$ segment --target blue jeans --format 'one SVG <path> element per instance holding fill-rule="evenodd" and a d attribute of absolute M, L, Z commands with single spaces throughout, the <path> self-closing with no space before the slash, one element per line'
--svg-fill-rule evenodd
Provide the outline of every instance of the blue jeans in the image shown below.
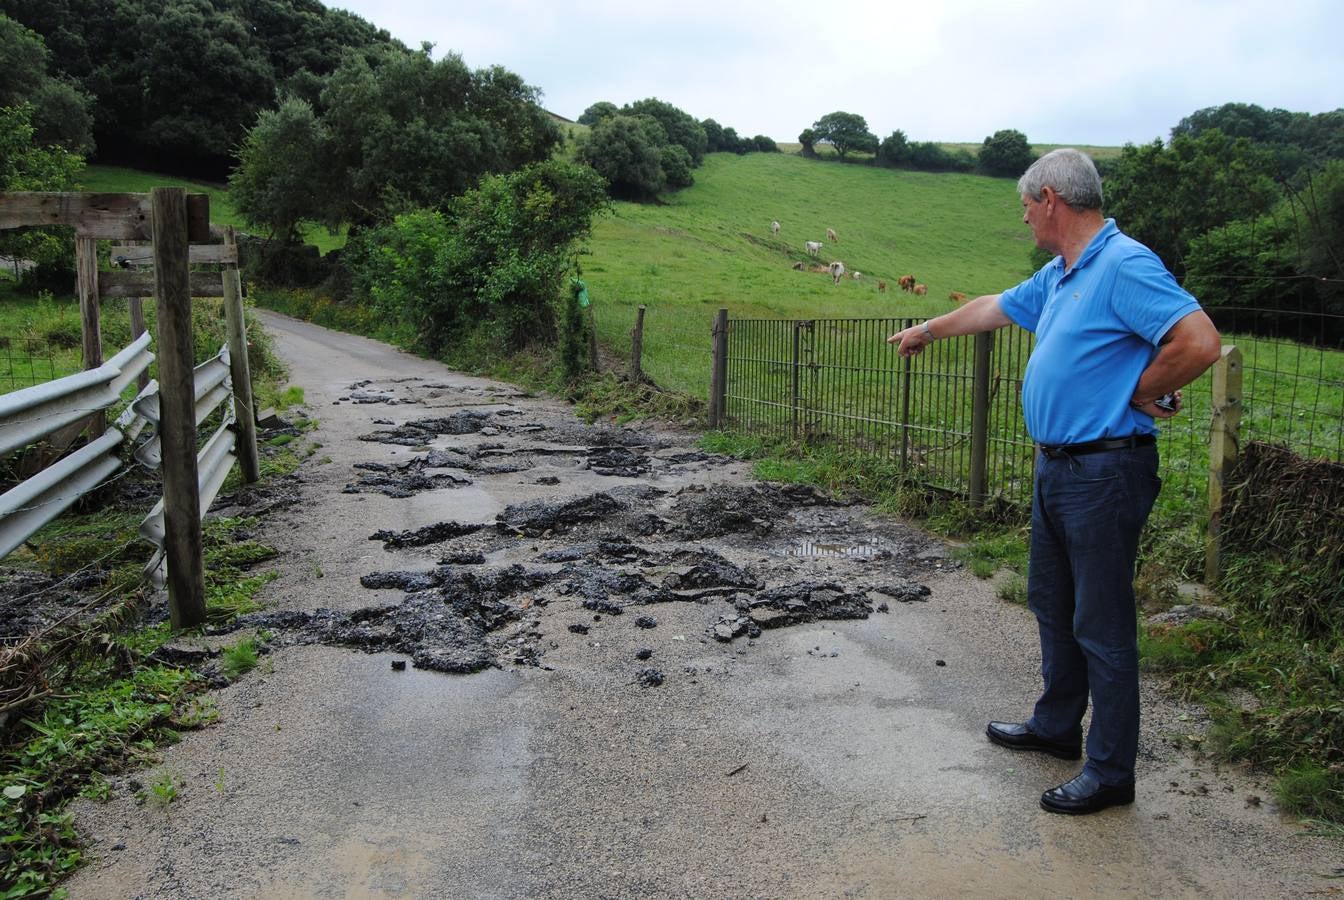
<path fill-rule="evenodd" d="M 1151 445 L 1075 456 L 1038 454 L 1035 470 L 1028 578 L 1028 605 L 1039 621 L 1044 687 L 1028 726 L 1041 737 L 1062 742 L 1077 741 L 1090 692 L 1094 712 L 1086 743 L 1087 761 L 1084 768 L 1106 786 L 1133 784 L 1139 727 L 1137 617 L 1133 581 L 1139 537 L 1160 488 L 1157 447 Z"/>

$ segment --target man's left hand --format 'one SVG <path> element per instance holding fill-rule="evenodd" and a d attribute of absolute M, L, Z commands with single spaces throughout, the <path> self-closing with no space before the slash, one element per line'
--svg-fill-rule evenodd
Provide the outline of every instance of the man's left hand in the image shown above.
<path fill-rule="evenodd" d="M 1182 408 L 1182 391 L 1174 391 L 1173 397 L 1172 410 L 1157 405 L 1155 401 L 1150 400 L 1134 408 L 1149 415 L 1155 419 L 1168 419 L 1177 415 Z"/>

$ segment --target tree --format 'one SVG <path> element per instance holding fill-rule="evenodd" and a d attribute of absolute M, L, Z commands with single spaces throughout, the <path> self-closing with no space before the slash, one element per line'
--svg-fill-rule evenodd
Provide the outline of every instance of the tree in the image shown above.
<path fill-rule="evenodd" d="M 262 229 L 286 243 L 297 243 L 299 223 L 305 219 L 330 222 L 342 214 L 337 208 L 321 211 L 336 199 L 329 186 L 329 169 L 320 162 L 328 152 L 329 136 L 307 101 L 287 96 L 276 110 L 263 111 L 237 152 L 239 165 L 229 182 L 230 198 L 250 227 Z"/>
<path fill-rule="evenodd" d="M 853 151 L 876 153 L 878 146 L 878 139 L 869 130 L 865 119 L 857 114 L 838 111 L 824 115 L 814 123 L 812 127 L 816 135 L 816 141 L 830 143 L 842 160 Z"/>
<path fill-rule="evenodd" d="M 662 148 L 667 143 L 666 132 L 659 122 L 648 116 L 617 115 L 599 122 L 588 134 L 579 139 L 577 159 L 589 165 L 607 181 L 612 197 L 639 200 L 650 199 L 658 194 L 667 183 L 662 164 Z"/>
<path fill-rule="evenodd" d="M 300 125 L 301 112 L 292 107 L 281 120 L 266 119 L 267 128 L 274 132 L 282 123 L 302 134 L 305 153 L 283 153 L 278 160 L 266 161 L 257 151 L 246 155 L 235 178 L 250 186 L 252 200 L 265 196 L 300 199 L 303 185 L 320 185 L 310 209 L 288 208 L 286 214 L 264 219 L 283 235 L 297 216 L 334 227 L 347 222 L 359 228 L 386 221 L 400 211 L 420 207 L 440 207 L 475 184 L 482 175 L 509 171 L 548 157 L 560 140 L 559 129 L 537 103 L 539 92 L 500 66 L 470 71 L 455 53 L 433 62 L 426 50 L 414 53 L 386 48 L 375 53 L 372 65 L 364 52 L 349 50 L 320 93 L 314 125 Z M 255 143 L 248 137 L 243 148 L 271 139 L 264 133 Z M 254 209 L 264 210 L 271 204 L 258 202 Z"/>
<path fill-rule="evenodd" d="M 0 14 L 0 58 L 6 61 L 0 68 L 0 107 L 12 107 L 27 102 L 31 107 L 31 122 L 34 142 L 39 146 L 59 146 L 77 155 L 83 155 L 93 151 L 92 120 L 89 110 L 91 100 L 72 83 L 49 74 L 50 54 L 40 35 L 7 16 Z"/>
<path fill-rule="evenodd" d="M 32 123 L 33 109 L 27 104 L 0 107 L 0 191 L 60 191 L 72 189 L 83 164 L 82 158 L 58 146 L 42 146 L 35 141 L 36 130 Z M 50 276 L 68 285 L 72 280 L 71 263 L 74 247 L 66 229 L 19 229 L 0 231 L 0 255 L 35 261 L 39 265 L 32 275 L 44 279 Z"/>
<path fill-rule="evenodd" d="M 304 70 L 322 79 L 340 63 L 347 48 L 370 52 L 374 47 L 403 46 L 361 18 L 305 0 L 3 0 L 5 12 L 45 38 L 53 64 L 85 94 L 97 99 L 92 108 L 93 133 L 101 159 L 126 161 L 214 178 L 224 177 L 232 163 L 231 152 L 261 110 L 274 104 L 277 87 Z M 71 107 L 69 94 L 62 96 L 67 112 Z"/>
<path fill-rule="evenodd" d="M 1268 212 L 1281 194 L 1272 180 L 1277 166 L 1271 151 L 1244 138 L 1230 138 L 1215 128 L 1193 137 L 1183 135 L 1173 138 L 1169 147 L 1158 141 L 1139 147 L 1125 145 L 1105 184 L 1108 211 L 1128 234 L 1152 248 L 1179 279 L 1186 271 L 1185 257 L 1193 237 L 1240 219 L 1252 219 Z"/>
<path fill-rule="evenodd" d="M 878 159 L 882 164 L 890 166 L 900 166 L 908 164 L 911 158 L 910 146 L 904 131 L 897 129 L 880 143 L 878 154 Z"/>
<path fill-rule="evenodd" d="M 806 128 L 799 134 L 798 139 L 801 146 L 801 154 L 805 157 L 816 157 L 815 144 L 820 137 L 817 131 L 811 128 Z"/>
<path fill-rule="evenodd" d="M 614 103 L 606 101 L 600 101 L 591 105 L 578 117 L 577 122 L 592 127 L 602 120 L 618 114 L 619 110 Z"/>
<path fill-rule="evenodd" d="M 683 147 L 677 144 L 667 144 L 661 148 L 661 157 L 660 162 L 666 186 L 672 189 L 687 187 L 694 183 L 692 160 Z"/>
<path fill-rule="evenodd" d="M 779 152 L 778 146 L 774 140 L 767 136 L 758 134 L 751 139 L 752 149 L 758 152 Z"/>
<path fill-rule="evenodd" d="M 744 140 L 740 137 L 734 128 L 730 127 L 724 127 L 722 135 L 722 150 L 740 155 L 747 152 Z"/>
<path fill-rule="evenodd" d="M 666 142 L 679 145 L 686 149 L 691 158 L 693 166 L 700 166 L 707 146 L 707 135 L 701 124 L 688 114 L 671 104 L 652 97 L 628 104 L 620 111 L 624 116 L 647 116 L 658 122 L 663 128 L 666 134 Z"/>
<path fill-rule="evenodd" d="M 1037 159 L 1026 137 L 1022 132 L 1011 129 L 1003 129 L 985 138 L 979 156 L 980 165 L 989 175 L 1018 177 Z"/>
<path fill-rule="evenodd" d="M 707 138 L 706 151 L 708 153 L 717 152 L 724 149 L 723 144 L 723 127 L 715 120 L 710 117 L 701 121 L 701 126 L 704 130 Z"/>

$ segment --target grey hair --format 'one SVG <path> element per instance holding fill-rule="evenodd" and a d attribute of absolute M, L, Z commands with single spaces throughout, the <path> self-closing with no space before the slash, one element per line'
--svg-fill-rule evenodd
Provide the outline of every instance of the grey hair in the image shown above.
<path fill-rule="evenodd" d="M 1101 209 L 1103 197 L 1101 179 L 1091 158 L 1081 151 L 1069 148 L 1062 148 L 1051 151 L 1034 162 L 1017 182 L 1018 193 L 1039 201 L 1042 197 L 1042 188 L 1050 186 L 1070 208 L 1080 210 Z"/>

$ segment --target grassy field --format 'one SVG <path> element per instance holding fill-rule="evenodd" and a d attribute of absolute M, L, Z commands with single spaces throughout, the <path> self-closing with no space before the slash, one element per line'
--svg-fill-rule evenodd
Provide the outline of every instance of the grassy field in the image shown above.
<path fill-rule="evenodd" d="M 822 164 L 786 154 L 711 155 L 695 173 L 696 184 L 653 205 L 619 203 L 595 224 L 591 256 L 581 259 L 602 342 L 627 354 L 636 306 L 647 305 L 643 367 L 662 386 L 704 397 L 708 383 L 709 332 L 715 310 L 727 307 L 730 317 L 807 317 L 929 315 L 949 309 L 948 292 L 986 293 L 1014 284 L 1029 273 L 1030 233 L 1022 223 L 1012 180 L 970 175 L 925 173 Z M 864 277 L 834 285 L 829 275 L 792 270 L 794 262 L 827 263 L 837 259 Z M 929 287 L 922 299 L 898 291 L 895 280 L 908 272 Z M 825 240 L 827 227 L 837 230 L 839 243 L 827 242 L 818 261 L 806 256 L 804 241 Z M 778 238 L 770 233 L 772 219 L 782 223 Z M 886 294 L 878 294 L 878 279 L 888 282 Z"/>
<path fill-rule="evenodd" d="M 157 174 L 124 167 L 107 165 L 88 165 L 80 180 L 80 190 L 99 192 L 148 192 L 152 187 L 181 186 L 194 193 L 207 193 L 210 198 L 210 218 L 212 223 L 220 225 L 233 225 L 240 230 L 246 230 L 246 224 L 231 202 L 226 187 L 222 185 L 188 180 L 178 176 Z M 325 228 L 315 227 L 304 231 L 305 239 L 319 248 L 324 254 L 330 250 L 344 246 L 345 240 L 344 228 L 338 235 L 331 235 Z"/>

